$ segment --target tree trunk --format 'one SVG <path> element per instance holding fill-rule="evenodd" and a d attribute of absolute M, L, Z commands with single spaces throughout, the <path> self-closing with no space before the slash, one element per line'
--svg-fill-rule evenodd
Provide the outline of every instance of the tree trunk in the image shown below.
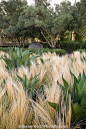
<path fill-rule="evenodd" d="M 18 47 L 20 47 L 21 46 L 19 37 L 17 37 L 18 44 L 17 42 Z"/>
<path fill-rule="evenodd" d="M 56 47 L 56 45 L 52 44 L 52 49 L 55 49 Z"/>
<path fill-rule="evenodd" d="M 25 45 L 25 37 L 24 35 L 23 42 L 23 49 Z"/>
<path fill-rule="evenodd" d="M 0 35 L 0 45 L 3 45 L 2 37 Z"/>
<path fill-rule="evenodd" d="M 71 33 L 71 42 L 72 40 L 72 31 Z"/>

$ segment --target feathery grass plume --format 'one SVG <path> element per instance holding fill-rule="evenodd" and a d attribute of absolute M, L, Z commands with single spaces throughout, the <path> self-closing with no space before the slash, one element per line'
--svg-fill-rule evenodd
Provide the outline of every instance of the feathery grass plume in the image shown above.
<path fill-rule="evenodd" d="M 49 57 L 53 56 L 52 55 L 51 52 L 48 52 Z"/>
<path fill-rule="evenodd" d="M 9 59 L 9 54 L 5 52 L 1 51 L 0 52 L 0 57 L 6 55 Z"/>
<path fill-rule="evenodd" d="M 18 68 L 16 74 L 17 72 L 17 75 L 21 77 L 22 79 L 25 74 L 29 80 L 31 76 L 31 73 L 29 67 L 25 66 L 22 66 Z"/>
<path fill-rule="evenodd" d="M 54 122 L 49 113 L 49 107 L 47 111 L 46 106 L 48 106 L 48 104 L 45 100 L 45 102 L 40 100 L 39 105 L 36 101 L 34 105 L 33 104 L 33 109 L 35 112 L 35 116 L 33 117 L 35 117 L 34 121 L 35 125 L 49 125 L 49 126 L 54 124 Z"/>
<path fill-rule="evenodd" d="M 49 56 L 48 53 L 43 53 L 41 57 L 45 62 L 47 58 L 48 60 L 51 56 L 49 52 Z"/>
<path fill-rule="evenodd" d="M 1 58 L 0 60 L 0 67 L 2 67 L 5 71 L 5 63 Z"/>
<path fill-rule="evenodd" d="M 2 94 L 0 103 L 0 109 L 2 109 L 0 121 L 0 123 L 3 129 L 6 128 L 8 129 L 9 127 L 9 129 L 14 128 L 18 128 L 18 124 L 21 124 L 22 120 L 24 122 L 23 118 L 24 119 L 25 119 L 24 114 L 25 113 L 26 115 L 26 111 L 24 111 L 26 101 L 26 97 L 21 84 L 19 84 L 19 85 L 9 81 L 10 80 L 6 80 L 6 85 L 5 89 L 1 90 L 0 94 Z M 22 115 L 23 113 L 23 117 Z"/>
<path fill-rule="evenodd" d="M 6 63 L 4 61 L 1 57 L 3 56 L 7 56 L 7 58 L 9 58 L 9 54 L 5 52 L 1 51 L 0 50 L 0 66 L 2 66 L 5 70 L 5 67 Z"/>
<path fill-rule="evenodd" d="M 60 57 L 55 54 L 57 53 L 52 53 L 52 55 L 49 51 L 47 55 L 44 53 L 33 62 L 30 67 L 26 67 L 22 66 L 15 71 L 9 71 L 9 74 L 4 67 L 5 65 L 3 61 L 4 60 L 0 60 L 0 72 L 1 70 L 0 79 L 0 125 L 1 123 L 3 129 L 7 128 L 8 129 L 17 129 L 19 124 L 22 125 L 48 125 L 50 126 L 55 125 L 68 125 L 68 128 L 70 128 L 71 114 L 71 106 L 69 103 L 69 107 L 67 110 L 63 100 L 60 100 L 61 95 L 62 93 L 57 84 L 58 79 L 59 83 L 63 85 L 62 76 L 63 74 L 64 79 L 68 82 L 70 90 L 71 90 L 71 79 L 69 69 L 74 73 L 77 78 L 80 72 L 82 74 L 84 68 L 85 73 L 86 75 L 86 63 L 80 60 L 80 56 L 86 55 L 86 53 L 81 53 L 77 52 L 71 55 L 71 59 L 73 57 L 77 60 L 72 61 L 69 57 L 68 59 L 67 55 Z M 16 74 L 18 74 L 22 79 L 25 74 L 28 79 L 29 79 L 30 83 L 31 81 L 34 76 L 39 74 L 38 78 L 40 79 L 37 85 L 38 87 L 42 84 L 44 84 L 44 95 L 39 95 L 39 101 L 35 102 L 29 98 L 28 97 L 24 90 L 22 85 L 18 80 Z M 49 101 L 55 103 L 61 103 L 61 107 L 62 115 L 61 114 L 61 112 L 57 112 L 49 105 L 47 101 Z M 48 61 L 43 64 L 40 60 L 41 57 L 44 61 L 45 61 L 50 58 L 50 61 Z M 4 83 L 2 87 L 1 85 L 2 81 L 1 80 L 2 78 L 5 79 L 5 85 Z M 45 94 L 46 98 L 47 99 L 43 99 Z M 69 102 L 71 101 L 69 98 Z M 39 65 L 36 64 L 38 63 Z"/>
<path fill-rule="evenodd" d="M 74 59 L 77 59 L 78 58 L 79 60 L 80 56 L 80 52 L 76 51 L 76 53 L 75 51 L 73 57 L 74 55 Z"/>
<path fill-rule="evenodd" d="M 33 100 L 29 100 L 29 97 L 27 102 L 27 96 L 26 96 L 21 84 L 19 83 L 15 84 L 17 83 L 10 82 L 7 79 L 6 83 L 7 87 L 6 85 L 6 91 L 4 96 L 4 93 L 1 99 L 2 101 L 1 100 L 1 105 L 0 105 L 2 108 L 3 109 L 1 114 L 2 118 L 1 116 L 1 120 L 0 122 L 3 128 L 3 129 L 7 128 L 11 129 L 11 128 L 15 129 L 15 128 L 17 129 L 18 125 L 24 125 L 29 124 L 29 125 L 33 123 L 35 125 L 44 125 L 42 124 L 46 125 L 46 124 L 50 126 L 55 124 L 54 120 L 55 121 L 50 115 L 49 111 L 50 111 L 49 107 L 48 107 L 47 111 L 45 107 L 46 105 L 43 101 L 41 102 L 40 100 L 39 104 L 34 102 Z M 10 87 L 12 88 L 9 88 L 9 83 L 10 83 Z M 12 90 L 12 95 L 10 91 Z M 31 106 L 32 105 L 33 108 L 31 108 Z M 53 115 L 55 115 L 54 112 Z M 31 105 L 29 104 L 31 103 Z M 33 122 L 32 120 L 33 118 Z M 53 113 L 53 110 L 52 111 Z"/>
<path fill-rule="evenodd" d="M 49 75 L 53 75 L 51 74 L 51 68 L 49 66 L 48 69 L 46 67 L 48 63 L 47 62 L 45 62 L 45 65 L 44 65 L 40 62 L 40 65 L 36 65 L 35 62 L 33 62 L 30 67 L 30 72 L 32 77 L 34 77 L 34 76 L 39 74 L 38 78 L 39 77 L 39 82 L 38 82 L 38 85 L 40 86 L 42 83 L 46 82 L 46 79 L 47 79 L 47 81 L 49 80 L 50 81 L 51 80 L 52 81 L 51 79 L 52 79 L 52 76 Z M 47 83 L 48 84 L 48 82 Z M 48 78 L 48 79 L 47 78 Z"/>
<path fill-rule="evenodd" d="M 57 84 L 58 83 L 53 82 L 52 85 L 52 87 L 47 87 L 47 85 L 45 89 L 46 99 L 47 101 L 55 103 L 59 103 L 60 96 L 61 92 Z"/>
<path fill-rule="evenodd" d="M 80 56 L 83 57 L 84 56 L 85 57 L 86 56 L 86 52 L 84 52 L 80 53 Z"/>
<path fill-rule="evenodd" d="M 2 90 L 1 90 L 0 94 L 1 92 L 0 97 L 1 97 L 0 101 L 1 99 L 0 104 L 0 123 L 3 129 L 8 128 L 6 129 L 11 129 L 11 128 L 15 129 L 15 128 L 17 129 L 18 127 L 18 125 L 31 125 L 32 123 L 32 119 L 34 114 L 33 113 L 35 112 L 32 107 L 32 104 L 30 104 L 34 102 L 29 102 L 29 98 L 27 98 L 27 97 L 20 82 L 14 83 L 15 82 L 11 82 L 7 80 L 6 83 L 6 89 Z M 10 83 L 10 87 L 9 85 Z"/>
<path fill-rule="evenodd" d="M 0 76 L 0 80 L 1 78 L 5 79 L 9 77 L 9 73 L 2 67 L 0 67 L 0 74 L 1 72 Z"/>
<path fill-rule="evenodd" d="M 86 63 L 81 61 L 80 59 L 77 59 L 75 63 L 73 63 L 73 65 L 71 69 L 71 70 L 75 75 L 77 78 L 80 72 L 82 74 L 84 69 L 85 73 L 86 73 Z"/>

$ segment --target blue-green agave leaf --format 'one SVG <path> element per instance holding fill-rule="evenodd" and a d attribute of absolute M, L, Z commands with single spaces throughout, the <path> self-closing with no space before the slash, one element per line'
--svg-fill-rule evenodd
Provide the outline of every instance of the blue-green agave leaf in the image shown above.
<path fill-rule="evenodd" d="M 56 110 L 59 111 L 59 105 L 55 103 L 49 102 L 47 103 Z"/>

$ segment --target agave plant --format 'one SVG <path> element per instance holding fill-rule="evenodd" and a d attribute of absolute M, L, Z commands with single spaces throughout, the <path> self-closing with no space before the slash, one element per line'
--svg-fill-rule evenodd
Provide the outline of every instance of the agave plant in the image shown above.
<path fill-rule="evenodd" d="M 7 58 L 7 56 L 2 57 L 4 56 L 0 57 L 5 61 L 6 65 L 6 69 L 9 70 L 10 69 L 14 69 L 19 67 L 23 65 L 24 66 L 30 66 L 32 60 L 33 62 L 35 58 L 40 57 L 38 56 L 34 56 L 30 57 L 31 51 L 30 53 L 28 49 L 27 51 L 27 49 L 23 51 L 24 50 L 16 47 L 14 48 L 9 51 L 8 52 L 8 53 L 10 57 L 11 58 Z"/>
<path fill-rule="evenodd" d="M 82 62 L 85 61 L 86 63 L 86 56 L 84 56 L 82 57 L 84 58 L 80 57 Z"/>
<path fill-rule="evenodd" d="M 25 92 L 28 93 L 28 96 L 35 101 L 38 99 L 38 95 L 41 91 L 42 88 L 43 90 L 43 85 L 39 86 L 39 89 L 37 86 L 37 82 L 40 80 L 37 78 L 39 74 L 35 76 L 34 76 L 31 83 L 29 81 L 27 77 L 26 76 L 25 74 L 23 78 L 23 79 L 19 76 L 17 74 L 17 76 L 22 84 L 23 87 Z"/>
<path fill-rule="evenodd" d="M 1 78 L 0 82 L 1 81 L 0 87 L 1 85 L 2 89 L 4 89 L 6 82 L 6 80 L 2 78 Z"/>
<path fill-rule="evenodd" d="M 41 58 L 40 59 L 41 63 L 43 64 L 48 61 L 50 61 L 50 58 L 45 61 Z"/>
<path fill-rule="evenodd" d="M 72 122 L 76 124 L 77 123 L 81 120 L 86 119 L 86 77 L 84 71 L 83 72 L 82 77 L 80 73 L 77 79 L 74 74 L 70 71 L 71 78 L 72 84 L 72 91 L 70 91 L 69 86 L 65 79 L 64 79 L 62 75 L 62 81 L 63 79 L 64 86 L 62 86 L 57 80 L 57 83 L 60 87 L 62 90 L 64 94 L 64 101 L 66 104 L 67 107 L 69 103 L 68 104 L 69 100 L 68 102 L 69 98 L 69 93 L 71 96 L 71 101 L 72 99 L 71 105 L 72 115 L 71 113 Z M 57 109 L 59 109 L 59 107 L 61 105 L 49 102 L 49 106 L 50 105 L 54 108 L 58 107 Z"/>
<path fill-rule="evenodd" d="M 70 61 L 71 59 L 72 63 L 77 60 L 73 58 L 73 60 L 70 56 Z"/>

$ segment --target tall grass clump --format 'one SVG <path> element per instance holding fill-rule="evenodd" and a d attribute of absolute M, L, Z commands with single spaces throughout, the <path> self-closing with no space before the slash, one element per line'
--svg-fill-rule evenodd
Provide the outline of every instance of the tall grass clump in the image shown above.
<path fill-rule="evenodd" d="M 0 77 L 0 124 L 2 128 L 3 129 L 18 129 L 18 125 L 33 126 L 34 129 L 34 125 L 39 126 L 39 125 L 44 129 L 45 129 L 47 125 L 49 127 L 54 129 L 56 124 L 57 126 L 58 124 L 59 128 L 60 129 L 64 125 L 68 127 L 68 129 L 72 128 L 71 127 L 71 97 L 69 93 L 68 98 L 68 107 L 66 104 L 64 100 L 64 92 L 60 89 L 58 84 L 57 81 L 64 87 L 63 77 L 65 79 L 68 84 L 70 91 L 72 91 L 72 82 L 71 78 L 70 71 L 77 77 L 79 76 L 79 73 L 83 74 L 83 69 L 86 75 L 86 62 L 81 60 L 82 57 L 86 55 L 86 53 L 82 52 L 83 53 L 76 52 L 72 53 L 69 58 L 67 55 L 65 55 L 60 57 L 55 54 L 57 53 L 53 53 L 47 52 L 49 53 L 44 53 L 40 56 L 36 58 L 34 58 L 34 61 L 31 61 L 29 67 L 28 65 L 17 67 L 17 71 L 16 69 L 11 69 L 7 70 L 5 66 L 6 66 L 6 63 L 1 57 L 0 62 L 0 70 L 2 71 Z M 34 98 L 31 94 L 33 89 L 35 94 L 37 97 L 34 101 Z M 55 104 L 60 105 L 59 110 L 55 109 L 56 108 Z M 53 107 L 49 105 L 49 103 L 53 103 L 54 104 L 54 108 Z M 37 56 L 33 54 L 29 56 L 29 58 L 33 56 Z M 2 55 L 6 54 L 7 56 L 7 53 L 0 53 Z M 25 90 L 24 85 L 28 86 Z M 9 54 L 8 57 L 9 59 Z M 33 78 L 36 77 L 38 78 Z"/>

